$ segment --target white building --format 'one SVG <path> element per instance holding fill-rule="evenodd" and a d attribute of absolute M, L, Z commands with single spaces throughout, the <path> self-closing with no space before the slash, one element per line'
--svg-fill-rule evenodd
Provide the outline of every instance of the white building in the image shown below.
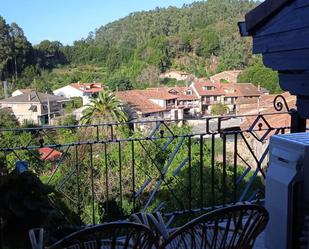
<path fill-rule="evenodd" d="M 160 77 L 160 78 L 164 78 L 175 79 L 179 81 L 189 81 L 195 77 L 190 74 L 182 71 L 172 70 L 161 74 Z"/>
<path fill-rule="evenodd" d="M 24 94 L 29 93 L 30 93 L 34 90 L 30 89 L 19 89 L 15 90 L 12 94 L 12 98 L 13 97 Z"/>
<path fill-rule="evenodd" d="M 5 99 L 0 100 L 0 108 L 9 108 L 19 122 L 22 123 L 26 121 L 29 121 L 34 123 L 40 125 L 50 124 L 51 120 L 56 117 L 63 114 L 65 104 L 68 100 L 62 97 L 57 96 L 38 92 L 34 91 L 30 91 L 32 92 L 21 94 Z"/>
<path fill-rule="evenodd" d="M 61 96 L 67 98 L 77 97 L 81 97 L 83 100 L 83 105 L 89 104 L 91 96 L 92 97 L 97 97 L 99 92 L 101 92 L 104 88 L 102 84 L 103 83 L 81 83 L 77 82 L 79 83 L 73 83 L 64 87 L 58 89 L 53 91 L 53 93 L 57 96 Z"/>

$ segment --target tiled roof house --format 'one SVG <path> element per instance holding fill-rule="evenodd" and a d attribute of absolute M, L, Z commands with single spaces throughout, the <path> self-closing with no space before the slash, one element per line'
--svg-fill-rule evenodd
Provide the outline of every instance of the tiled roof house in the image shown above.
<path fill-rule="evenodd" d="M 99 94 L 98 93 L 104 90 L 104 85 L 101 83 L 81 83 L 77 82 L 79 83 L 73 83 L 58 89 L 54 90 L 53 93 L 58 96 L 62 96 L 68 98 L 77 97 L 81 97 L 83 100 L 83 104 L 85 105 L 89 103 L 91 97 L 95 97 Z"/>
<path fill-rule="evenodd" d="M 48 123 L 49 119 L 54 117 L 60 114 L 62 114 L 63 110 L 64 104 L 68 100 L 66 98 L 49 94 L 42 93 L 34 91 L 1 100 L 0 101 L 0 108 L 10 108 L 14 115 L 18 120 L 18 121 L 22 123 L 26 120 L 34 122 L 36 124 L 44 124 Z"/>

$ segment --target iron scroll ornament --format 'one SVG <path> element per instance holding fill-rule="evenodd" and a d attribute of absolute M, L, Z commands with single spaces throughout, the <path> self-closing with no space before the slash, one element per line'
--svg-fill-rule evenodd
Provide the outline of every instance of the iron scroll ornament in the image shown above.
<path fill-rule="evenodd" d="M 283 110 L 284 106 L 286 110 L 288 113 L 290 110 L 290 109 L 284 96 L 282 95 L 277 95 L 274 100 L 273 103 L 275 110 L 279 112 Z"/>

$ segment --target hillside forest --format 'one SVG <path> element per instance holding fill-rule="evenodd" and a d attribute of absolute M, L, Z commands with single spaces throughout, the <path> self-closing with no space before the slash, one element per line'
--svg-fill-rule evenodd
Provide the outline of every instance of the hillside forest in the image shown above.
<path fill-rule="evenodd" d="M 171 124 L 159 126 L 155 122 L 148 127 L 148 133 L 126 124 L 111 126 L 88 126 L 80 127 L 64 126 L 58 129 L 35 130 L 31 124 L 25 124 L 25 130 L 2 130 L 0 134 L 0 148 L 18 148 L 0 151 L 0 204 L 0 222 L 0 248 L 24 248 L 29 241 L 28 228 L 43 227 L 49 232 L 49 239 L 59 239 L 68 233 L 68 228 L 127 218 L 133 213 L 143 211 L 145 206 L 147 212 L 161 211 L 166 212 L 204 207 L 215 207 L 241 199 L 263 198 L 263 182 L 256 172 L 248 170 L 247 162 L 235 161 L 234 145 L 226 152 L 226 145 L 230 140 L 224 137 L 192 137 L 192 126 Z M 197 2 L 178 8 L 172 7 L 134 13 L 99 28 L 83 39 L 76 41 L 71 45 L 64 45 L 59 41 L 44 40 L 38 44 L 31 44 L 18 24 L 8 23 L 0 15 L 0 82 L 6 80 L 9 84 L 9 92 L 19 88 L 31 88 L 43 92 L 48 92 L 73 82 L 103 82 L 112 90 L 123 90 L 177 83 L 159 79 L 160 73 L 173 69 L 186 71 L 198 77 L 208 77 L 223 70 L 238 69 L 244 70 L 238 81 L 259 84 L 274 93 L 279 91 L 277 73 L 265 68 L 260 57 L 252 55 L 250 38 L 241 38 L 238 31 L 237 22 L 243 20 L 245 14 L 258 3 L 250 0 L 210 0 Z M 8 113 L 0 113 L 0 127 L 9 128 L 19 126 Z M 62 155 L 56 160 L 48 160 L 40 154 L 39 149 L 48 148 L 50 144 L 54 144 L 52 151 Z M 19 175 L 15 170 L 17 161 L 27 162 L 30 170 Z M 182 225 L 186 218 L 182 218 L 172 222 L 176 225 Z M 1 235 L 4 239 L 4 247 L 1 247 Z M 4 97 L 1 87 L 0 98 Z"/>
<path fill-rule="evenodd" d="M 251 55 L 251 40 L 247 38 L 241 38 L 238 32 L 237 22 L 243 19 L 246 13 L 257 5 L 257 2 L 249 0 L 207 0 L 185 5 L 181 8 L 171 7 L 133 13 L 121 19 L 100 27 L 91 33 L 85 38 L 75 41 L 72 45 L 64 45 L 59 41 L 44 40 L 38 44 L 31 44 L 27 39 L 22 28 L 16 23 L 9 24 L 0 16 L 0 78 L 9 82 L 9 93 L 18 88 L 30 88 L 44 92 L 48 92 L 73 82 L 104 82 L 113 90 L 123 90 L 135 88 L 143 88 L 165 84 L 174 84 L 176 82 L 160 81 L 159 74 L 172 69 L 183 70 L 193 74 L 198 77 L 208 77 L 218 72 L 233 69 L 245 69 L 238 81 L 259 84 L 274 93 L 279 92 L 278 79 L 277 73 L 265 68 L 260 57 Z M 3 91 L 0 91 L 0 97 L 3 97 Z"/>

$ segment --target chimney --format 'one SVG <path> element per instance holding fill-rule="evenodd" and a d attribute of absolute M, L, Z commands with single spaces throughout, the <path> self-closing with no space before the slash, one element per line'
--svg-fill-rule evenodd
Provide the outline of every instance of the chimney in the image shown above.
<path fill-rule="evenodd" d="M 258 85 L 258 91 L 261 91 L 261 87 L 259 82 Z"/>
<path fill-rule="evenodd" d="M 31 93 L 29 93 L 28 96 L 28 101 L 31 101 Z"/>

